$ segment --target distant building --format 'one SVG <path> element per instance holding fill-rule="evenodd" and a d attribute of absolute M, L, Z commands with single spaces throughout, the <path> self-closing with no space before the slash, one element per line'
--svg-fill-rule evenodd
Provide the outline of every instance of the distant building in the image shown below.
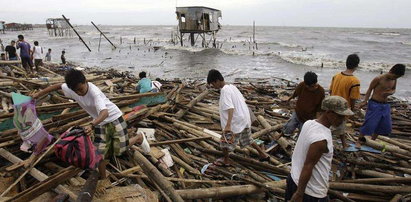
<path fill-rule="evenodd" d="M 31 30 L 33 29 L 33 25 L 32 24 L 28 24 L 12 23 L 7 23 L 9 24 L 5 24 L 5 29 L 9 31 L 16 31 L 27 30 Z"/>
<path fill-rule="evenodd" d="M 61 37 L 66 36 L 70 36 L 72 35 L 70 26 L 68 24 L 65 20 L 64 18 L 50 18 L 46 20 L 46 25 L 48 32 L 50 36 Z"/>
<path fill-rule="evenodd" d="M 190 35 L 189 37 L 191 41 L 191 45 L 194 46 L 196 41 L 195 34 L 196 34 L 202 38 L 202 46 L 207 48 L 210 41 L 213 41 L 213 46 L 215 47 L 216 34 L 221 27 L 219 20 L 222 16 L 221 11 L 216 9 L 212 8 L 197 6 L 191 7 L 177 7 L 176 12 L 177 18 L 179 22 L 178 24 L 178 28 L 180 35 L 180 42 L 183 47 L 183 38 L 185 33 L 189 33 Z M 211 39 L 207 43 L 206 34 L 211 35 Z"/>

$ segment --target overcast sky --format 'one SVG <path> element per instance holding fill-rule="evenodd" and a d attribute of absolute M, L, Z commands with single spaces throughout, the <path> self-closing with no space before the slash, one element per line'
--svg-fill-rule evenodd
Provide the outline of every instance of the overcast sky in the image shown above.
<path fill-rule="evenodd" d="M 125 25 L 176 25 L 175 6 L 206 6 L 222 10 L 223 17 L 220 22 L 224 25 L 250 25 L 254 19 L 257 25 L 280 26 L 361 27 L 404 28 L 411 28 L 411 0 L 195 0 L 95 0 L 20 0 L 16 1 L 0 0 L 1 5 L 0 12 L 0 19 L 9 22 L 42 23 L 49 17 L 61 17 L 62 13 L 75 24 L 90 24 L 90 20 L 98 24 Z"/>

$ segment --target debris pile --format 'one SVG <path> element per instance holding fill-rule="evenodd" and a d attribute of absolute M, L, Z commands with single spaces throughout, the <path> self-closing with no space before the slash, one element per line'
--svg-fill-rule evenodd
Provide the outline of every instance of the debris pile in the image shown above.
<path fill-rule="evenodd" d="M 145 132 L 151 144 L 151 153 L 146 155 L 135 145 L 121 157 L 112 159 L 107 167 L 108 179 L 98 181 L 95 173 L 66 165 L 49 152 L 31 169 L 23 167 L 21 162 L 31 155 L 20 150 L 21 139 L 12 123 L 14 113 L 11 100 L 11 91 L 27 95 L 53 84 L 64 82 L 64 73 L 69 67 L 61 67 L 47 64 L 37 76 L 28 75 L 16 66 L 12 66 L 16 77 L 0 76 L 1 109 L 0 114 L 0 190 L 1 194 L 17 180 L 22 173 L 29 172 L 0 200 L 19 201 L 29 201 L 37 197 L 56 198 L 68 197 L 69 201 L 75 201 L 88 193 L 89 200 L 100 201 L 179 201 L 210 198 L 218 200 L 239 201 L 280 201 L 284 199 L 285 181 L 291 166 L 291 157 L 298 134 L 288 137 L 282 136 L 281 129 L 292 113 L 293 107 L 285 102 L 292 93 L 297 84 L 280 78 L 260 79 L 236 79 L 235 84 L 243 94 L 255 116 L 251 130 L 253 139 L 271 155 L 269 162 L 258 162 L 258 152 L 250 147 L 243 148 L 237 147 L 230 157 L 234 164 L 225 168 L 212 163 L 223 155 L 219 147 L 219 142 L 222 130 L 219 121 L 218 102 L 219 92 L 208 88 L 204 81 L 186 79 L 182 80 L 162 81 L 162 92 L 138 94 L 134 91 L 137 79 L 132 73 L 113 70 L 85 69 L 87 80 L 99 87 L 122 111 L 127 122 L 129 136 L 135 136 L 139 130 Z M 393 133 L 390 137 L 381 136 L 375 141 L 367 139 L 366 146 L 357 151 L 351 150 L 344 152 L 336 137 L 332 171 L 329 196 L 342 201 L 395 201 L 411 199 L 411 134 L 410 103 L 392 100 Z M 91 117 L 75 103 L 64 97 L 60 91 L 36 99 L 37 111 L 45 129 L 56 138 L 70 127 L 85 124 L 91 121 Z M 348 121 L 348 140 L 354 143 L 357 137 L 356 133 L 363 120 L 363 113 L 359 113 Z"/>

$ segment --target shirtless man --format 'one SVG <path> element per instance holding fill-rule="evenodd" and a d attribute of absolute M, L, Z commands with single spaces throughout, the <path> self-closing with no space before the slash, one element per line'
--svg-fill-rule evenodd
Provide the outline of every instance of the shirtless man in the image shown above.
<path fill-rule="evenodd" d="M 365 120 L 360 130 L 360 135 L 356 143 L 356 147 L 360 148 L 362 143 L 366 141 L 363 135 L 372 135 L 372 140 L 374 140 L 380 135 L 387 135 L 391 133 L 392 122 L 391 121 L 391 113 L 390 106 L 388 103 L 388 96 L 393 95 L 396 89 L 397 79 L 404 75 L 405 71 L 405 65 L 401 64 L 396 64 L 391 68 L 389 72 L 376 77 L 372 81 L 367 91 L 363 102 L 358 106 L 361 108 L 368 104 Z M 371 100 L 369 98 L 372 92 Z"/>

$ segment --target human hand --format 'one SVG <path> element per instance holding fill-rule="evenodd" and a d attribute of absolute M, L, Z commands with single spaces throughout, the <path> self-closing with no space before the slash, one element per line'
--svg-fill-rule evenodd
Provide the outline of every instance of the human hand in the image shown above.
<path fill-rule="evenodd" d="M 297 192 L 295 193 L 294 193 L 290 201 L 291 202 L 301 202 L 303 201 L 303 197 L 304 193 L 301 193 Z"/>
<path fill-rule="evenodd" d="M 92 135 L 93 129 L 93 128 L 92 124 L 90 124 L 83 127 L 83 128 L 86 135 L 88 136 Z"/>

